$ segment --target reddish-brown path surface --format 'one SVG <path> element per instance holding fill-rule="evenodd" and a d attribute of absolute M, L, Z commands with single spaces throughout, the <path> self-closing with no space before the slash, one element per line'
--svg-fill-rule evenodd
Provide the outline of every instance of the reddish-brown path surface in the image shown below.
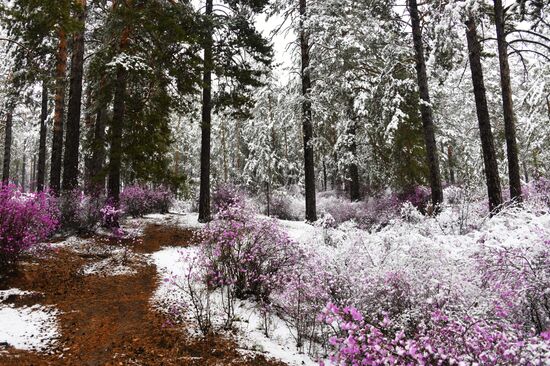
<path fill-rule="evenodd" d="M 10 349 L 0 350 L 0 365 L 13 366 L 38 365 L 74 365 L 85 366 L 108 365 L 249 365 L 284 366 L 280 363 L 266 360 L 263 356 L 245 357 L 237 351 L 237 345 L 229 339 L 216 336 L 204 340 L 191 339 L 178 327 L 167 326 L 166 318 L 151 307 L 150 300 L 160 279 L 153 263 L 138 267 L 136 274 L 112 276 L 82 275 L 81 270 L 83 265 L 99 260 L 92 255 L 82 255 L 66 249 L 61 249 L 56 252 L 39 258 L 29 258 L 19 271 L 0 284 L 0 289 L 15 288 L 36 292 L 44 295 L 7 299 L 16 306 L 39 304 L 55 306 L 60 312 L 58 317 L 61 336 L 56 345 L 48 354 Z M 163 246 L 185 246 L 192 242 L 192 231 L 157 225 L 149 225 L 140 240 L 118 240 L 103 238 L 92 238 L 94 245 L 124 245 L 139 253 L 151 253 L 158 250 Z"/>

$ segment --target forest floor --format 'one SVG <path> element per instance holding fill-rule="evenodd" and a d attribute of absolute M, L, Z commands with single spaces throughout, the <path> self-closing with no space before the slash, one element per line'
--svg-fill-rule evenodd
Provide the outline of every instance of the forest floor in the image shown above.
<path fill-rule="evenodd" d="M 24 295 L 13 294 L 4 298 L 3 303 L 13 309 L 26 308 L 35 306 L 57 309 L 58 336 L 54 343 L 41 351 L 17 349 L 7 344 L 0 344 L 0 365 L 14 366 L 35 365 L 261 365 L 283 366 L 280 362 L 268 360 L 262 355 L 253 355 L 241 351 L 235 341 L 224 336 L 215 336 L 205 339 L 200 339 L 187 335 L 180 325 L 172 325 L 167 316 L 153 307 L 151 299 L 162 278 L 158 274 L 155 264 L 145 258 L 163 247 L 185 247 L 193 244 L 193 230 L 149 223 L 138 238 L 120 239 L 97 235 L 85 239 L 89 250 L 78 244 L 77 250 L 69 245 L 52 245 L 54 249 L 39 256 L 30 256 L 21 264 L 16 272 L 0 283 L 0 290 L 17 289 L 24 291 Z M 99 263 L 116 263 L 115 275 L 96 270 Z"/>

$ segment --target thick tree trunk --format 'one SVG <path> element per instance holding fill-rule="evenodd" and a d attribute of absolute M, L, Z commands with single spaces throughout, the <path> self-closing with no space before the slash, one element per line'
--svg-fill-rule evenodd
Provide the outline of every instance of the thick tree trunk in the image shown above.
<path fill-rule="evenodd" d="M 481 61 L 481 48 L 477 33 L 475 20 L 471 16 L 466 23 L 467 31 L 466 31 L 469 54 L 470 66 L 476 106 L 483 156 L 490 211 L 493 213 L 502 205 L 502 199 L 501 188 L 498 170 L 498 164 L 494 145 L 494 141 L 490 123 L 490 119 L 486 97 L 486 93 Z"/>
<path fill-rule="evenodd" d="M 348 116 L 350 120 L 350 123 L 348 127 L 348 134 L 351 138 L 351 144 L 349 147 L 350 152 L 354 160 L 349 164 L 350 182 L 350 197 L 351 201 L 359 201 L 361 198 L 360 191 L 359 172 L 357 162 L 357 148 L 356 133 L 357 125 L 356 116 L 354 112 L 354 102 L 353 98 L 350 98 L 348 108 Z"/>
<path fill-rule="evenodd" d="M 35 192 L 36 190 L 36 173 L 37 159 L 36 155 L 33 155 L 31 163 L 31 167 L 30 184 L 29 182 L 31 192 Z"/>
<path fill-rule="evenodd" d="M 47 128 L 46 122 L 48 113 L 48 92 L 47 85 L 46 81 L 43 81 L 42 88 L 42 98 L 41 105 L 40 126 L 39 147 L 38 160 L 37 173 L 37 177 L 36 181 L 37 189 L 40 192 L 44 190 L 45 181 L 46 161 L 46 150 Z"/>
<path fill-rule="evenodd" d="M 11 150 L 12 144 L 12 138 L 13 116 L 13 111 L 14 107 L 10 106 L 6 115 L 5 133 L 4 140 L 4 148 L 3 165 L 2 184 L 8 184 L 10 179 Z"/>
<path fill-rule="evenodd" d="M 211 24 L 210 26 L 209 33 L 204 46 L 203 94 L 202 99 L 201 141 L 201 161 L 199 207 L 199 222 L 207 222 L 211 220 L 210 195 L 210 175 L 211 153 L 211 129 L 212 107 L 212 93 L 211 89 L 212 79 L 213 57 L 213 42 Z M 213 12 L 213 0 L 206 0 L 205 15 L 210 19 Z"/>
<path fill-rule="evenodd" d="M 505 130 L 505 135 L 507 147 L 508 168 L 510 191 L 510 198 L 520 202 L 522 197 L 518 149 L 516 138 L 515 116 L 512 95 L 508 57 L 508 45 L 506 41 L 504 12 L 502 0 L 494 0 L 494 4 L 495 20 L 497 39 L 500 69 L 501 85 Z"/>
<path fill-rule="evenodd" d="M 434 130 L 433 114 L 430 100 L 426 67 L 420 20 L 417 4 L 417 0 L 408 0 L 408 7 L 411 19 L 416 62 L 416 66 L 420 100 L 420 108 L 423 124 L 423 129 L 426 148 L 427 160 L 429 169 L 432 200 L 434 207 L 440 204 L 443 200 L 443 194 L 437 148 Z"/>
<path fill-rule="evenodd" d="M 113 204 L 118 207 L 120 200 L 120 183 L 122 152 L 122 135 L 124 124 L 126 91 L 127 85 L 127 71 L 122 65 L 118 65 L 116 76 L 113 107 L 113 114 L 111 126 L 111 133 L 109 162 L 108 195 Z M 124 52 L 128 45 L 129 41 L 129 28 L 125 28 L 121 37 L 120 44 L 120 52 Z"/>
<path fill-rule="evenodd" d="M 105 172 L 103 171 L 105 162 L 106 151 L 105 144 L 106 109 L 109 102 L 109 99 L 106 94 L 105 85 L 105 80 L 101 79 L 99 83 L 99 88 L 96 93 L 96 100 L 97 106 L 95 112 L 95 120 L 93 126 L 90 120 L 90 132 L 89 130 L 90 138 L 89 137 L 91 153 L 88 164 L 87 190 L 93 195 L 99 195 L 105 188 Z"/>
<path fill-rule="evenodd" d="M 300 26 L 301 71 L 303 103 L 302 104 L 302 115 L 304 148 L 304 161 L 305 183 L 306 219 L 309 222 L 317 221 L 316 204 L 315 174 L 313 140 L 312 109 L 310 97 L 311 86 L 310 57 L 309 38 L 308 33 L 305 28 L 305 20 L 307 16 L 307 0 L 299 0 Z"/>
<path fill-rule="evenodd" d="M 77 187 L 78 183 L 79 148 L 80 140 L 80 124 L 84 57 L 85 47 L 84 39 L 86 15 L 86 0 L 79 0 L 78 19 L 84 28 L 73 37 L 73 44 L 71 65 L 70 78 L 70 86 L 67 119 L 67 126 L 64 155 L 63 180 L 62 190 L 71 190 Z"/>
<path fill-rule="evenodd" d="M 326 193 L 327 189 L 327 183 L 328 181 L 327 170 L 325 158 L 324 157 L 322 162 L 323 168 L 323 189 Z"/>
<path fill-rule="evenodd" d="M 57 54 L 55 100 L 54 122 L 53 131 L 51 160 L 50 183 L 50 188 L 54 193 L 58 193 L 60 189 L 62 161 L 63 135 L 63 125 L 65 98 L 65 83 L 67 63 L 67 44 L 66 35 L 64 30 L 59 30 L 59 41 Z"/>

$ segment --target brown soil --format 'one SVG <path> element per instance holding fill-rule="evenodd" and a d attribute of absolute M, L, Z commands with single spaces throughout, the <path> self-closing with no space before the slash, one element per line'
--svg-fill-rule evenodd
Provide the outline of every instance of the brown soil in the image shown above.
<path fill-rule="evenodd" d="M 160 313 L 152 309 L 149 301 L 158 284 L 159 279 L 154 265 L 149 264 L 135 268 L 138 272 L 133 275 L 105 276 L 85 276 L 79 273 L 83 265 L 99 260 L 91 255 L 80 255 L 65 248 L 40 258 L 30 258 L 25 265 L 21 265 L 18 274 L 8 278 L 7 283 L 0 284 L 0 289 L 13 287 L 43 293 L 39 296 L 14 297 L 8 300 L 16 306 L 39 304 L 55 306 L 61 313 L 58 318 L 61 336 L 54 349 L 47 354 L 12 349 L 0 350 L 0 365 L 14 366 L 29 365 L 203 365 L 264 365 L 283 366 L 281 362 L 269 361 L 262 356 L 246 357 L 239 353 L 235 342 L 220 336 L 200 340 L 188 338 L 180 327 L 169 326 L 166 318 Z M 193 231 L 151 224 L 146 228 L 144 238 L 137 240 L 118 240 L 102 237 L 93 238 L 95 245 L 124 245 L 139 253 L 150 253 L 169 245 L 180 246 L 192 243 Z"/>

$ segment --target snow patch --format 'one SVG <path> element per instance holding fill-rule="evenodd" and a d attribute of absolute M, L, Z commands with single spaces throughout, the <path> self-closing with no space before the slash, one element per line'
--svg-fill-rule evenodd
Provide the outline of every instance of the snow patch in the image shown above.
<path fill-rule="evenodd" d="M 56 308 L 37 305 L 30 307 L 17 308 L 10 306 L 6 306 L 0 305 L 0 340 L 0 344 L 4 343 L 16 348 L 24 350 L 43 351 L 52 346 L 55 342 L 59 335 L 56 317 L 57 313 Z"/>

